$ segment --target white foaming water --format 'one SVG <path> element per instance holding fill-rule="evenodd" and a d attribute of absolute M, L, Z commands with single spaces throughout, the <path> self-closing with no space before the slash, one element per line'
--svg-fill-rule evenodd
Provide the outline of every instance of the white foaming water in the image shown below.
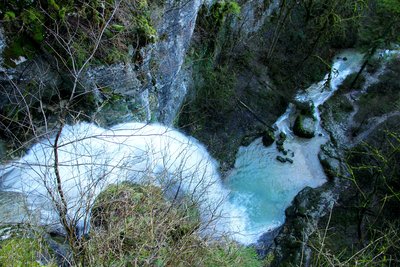
<path fill-rule="evenodd" d="M 275 146 L 264 147 L 259 139 L 248 146 L 239 148 L 234 169 L 223 185 L 219 176 L 216 163 L 209 155 L 205 148 L 194 139 L 170 128 L 160 125 L 148 125 L 140 123 L 132 123 L 120 124 L 107 131 L 92 124 L 84 123 L 64 127 L 59 142 L 59 167 L 63 190 L 68 204 L 68 216 L 82 221 L 89 216 L 91 206 L 95 197 L 109 184 L 122 182 L 126 180 L 139 183 L 152 183 L 172 191 L 181 190 L 197 199 L 206 233 L 216 231 L 217 235 L 225 233 L 230 234 L 232 238 L 244 244 L 256 243 L 261 234 L 282 224 L 284 220 L 284 211 L 296 194 L 306 186 L 316 187 L 322 185 L 326 178 L 317 156 L 320 146 L 328 139 L 324 136 L 318 136 L 308 140 L 295 137 L 291 134 L 289 117 L 294 111 L 292 104 L 275 124 L 279 131 L 287 132 L 288 138 L 285 142 L 285 148 L 290 151 L 287 157 L 294 159 L 293 164 L 282 164 L 276 160 L 277 152 Z M 51 192 L 57 192 L 57 184 L 54 172 L 54 137 L 34 145 L 23 158 L 2 167 L 1 172 L 2 180 L 1 189 L 26 193 L 30 210 L 38 214 L 42 223 L 58 225 L 59 220 L 51 199 Z M 338 71 L 333 73 L 329 88 L 323 88 L 324 81 L 312 86 L 305 93 L 299 94 L 298 99 L 313 101 L 317 107 L 328 99 L 348 74 L 357 70 L 361 60 L 362 54 L 345 52 L 339 56 L 348 60 L 337 59 L 333 67 Z M 55 193 L 55 197 L 58 202 L 60 198 Z M 317 132 L 322 132 L 318 124 Z M 319 115 L 316 110 L 316 116 L 319 121 Z M 212 224 L 207 223 L 215 218 Z"/>
<path fill-rule="evenodd" d="M 262 234 L 283 224 L 285 217 L 284 211 L 301 189 L 307 186 L 314 188 L 320 186 L 326 181 L 326 177 L 318 158 L 319 147 L 328 140 L 319 124 L 320 116 L 317 108 L 315 109 L 316 125 L 316 137 L 309 139 L 304 139 L 294 136 L 291 130 L 291 115 L 295 113 L 295 106 L 290 104 L 284 114 L 274 124 L 277 129 L 277 133 L 284 132 L 287 136 L 284 146 L 289 153 L 285 156 L 278 152 L 274 144 L 265 148 L 259 138 L 247 147 L 241 147 L 238 152 L 234 170 L 225 181 L 226 187 L 231 190 L 230 201 L 236 206 L 240 206 L 246 215 L 244 222 L 237 228 L 244 229 L 239 233 L 235 234 L 234 238 L 244 244 L 255 243 Z M 297 99 L 301 101 L 312 101 L 316 107 L 324 103 L 334 92 L 347 76 L 351 73 L 358 71 L 362 58 L 362 54 L 351 51 L 343 51 L 334 62 L 329 87 L 326 86 L 328 75 L 320 82 L 311 86 L 305 92 L 298 94 Z M 280 162 L 275 158 L 279 155 L 293 160 L 293 164 Z M 348 60 L 343 60 L 344 56 Z"/>
<path fill-rule="evenodd" d="M 199 204 L 202 220 L 206 223 L 220 216 L 231 218 L 235 211 L 227 203 L 220 205 L 227 196 L 226 190 L 222 187 L 216 163 L 209 155 L 205 148 L 194 139 L 186 136 L 176 130 L 160 125 L 148 125 L 140 123 L 127 123 L 118 125 L 109 130 L 102 129 L 92 124 L 82 123 L 71 126 L 64 126 L 58 145 L 59 168 L 63 191 L 68 205 L 68 217 L 82 222 L 87 217 L 94 199 L 107 185 L 128 180 L 137 183 L 149 183 L 158 185 L 165 189 L 176 191 L 180 190 L 192 196 Z M 27 195 L 29 208 L 32 212 L 39 214 L 41 223 L 58 225 L 59 219 L 52 200 L 52 195 L 59 201 L 54 165 L 54 137 L 33 146 L 25 156 L 19 160 L 2 167 L 3 180 L 2 185 L 2 190 L 21 192 Z M 217 235 L 225 231 L 228 219 L 221 219 L 206 227 L 217 228 Z"/>

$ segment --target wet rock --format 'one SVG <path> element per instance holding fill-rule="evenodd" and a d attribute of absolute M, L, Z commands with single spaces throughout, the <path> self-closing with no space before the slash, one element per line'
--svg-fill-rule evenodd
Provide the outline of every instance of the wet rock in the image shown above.
<path fill-rule="evenodd" d="M 274 133 L 272 131 L 268 130 L 264 132 L 262 137 L 262 141 L 263 145 L 267 147 L 268 146 L 272 145 L 272 144 L 275 140 Z"/>
<path fill-rule="evenodd" d="M 25 196 L 21 193 L 14 192 L 2 191 L 0 194 L 0 225 L 9 224 L 19 224 L 27 222 L 33 223 L 36 219 L 30 214 L 26 205 L 26 200 Z"/>
<path fill-rule="evenodd" d="M 297 195 L 293 201 L 292 206 L 286 209 L 285 213 L 286 217 L 286 222 L 281 231 L 275 240 L 276 246 L 274 251 L 275 257 L 272 266 L 295 266 L 304 257 L 305 249 L 306 249 L 303 244 L 307 243 L 309 235 L 314 232 L 317 226 L 319 219 L 326 214 L 332 207 L 335 202 L 335 194 L 328 188 L 320 187 L 322 188 L 313 189 L 309 187 L 306 187 Z"/>
<path fill-rule="evenodd" d="M 314 137 L 315 134 L 316 122 L 314 118 L 309 116 L 301 115 L 301 114 L 296 118 L 293 129 L 294 134 L 300 137 L 305 138 L 310 138 Z"/>
<path fill-rule="evenodd" d="M 342 172 L 342 167 L 341 158 L 338 154 L 338 153 L 331 143 L 328 143 L 322 146 L 321 147 L 321 151 L 318 155 L 318 157 L 322 165 L 327 176 L 331 181 L 336 177 L 338 176 L 338 174 Z"/>
<path fill-rule="evenodd" d="M 281 156 L 278 155 L 276 158 L 277 160 L 283 163 L 287 162 L 286 161 L 286 159 Z"/>
<path fill-rule="evenodd" d="M 282 144 L 277 144 L 277 149 L 279 152 L 283 152 L 284 150 L 284 148 Z"/>

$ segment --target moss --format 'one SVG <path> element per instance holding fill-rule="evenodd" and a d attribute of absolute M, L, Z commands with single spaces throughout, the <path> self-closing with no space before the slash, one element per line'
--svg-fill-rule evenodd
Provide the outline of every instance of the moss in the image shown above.
<path fill-rule="evenodd" d="M 32 52 L 37 53 L 49 53 L 56 57 L 61 57 L 69 61 L 67 67 L 72 67 L 71 56 L 73 57 L 78 68 L 85 61 L 93 50 L 95 35 L 100 33 L 105 22 L 111 14 L 114 7 L 114 0 L 110 0 L 105 2 L 97 1 L 88 2 L 47 0 L 47 1 L 8 1 L 0 3 L 1 10 L 8 10 L 0 16 L 5 23 L 5 33 L 10 41 L 9 46 L 13 45 L 13 39 L 31 39 L 37 49 Z M 120 56 L 128 53 L 128 45 L 131 44 L 138 49 L 157 40 L 157 33 L 152 24 L 150 13 L 154 6 L 150 6 L 145 0 L 141 0 L 132 5 L 124 2 L 119 9 L 124 11 L 115 13 L 109 27 L 105 31 L 105 35 L 94 56 L 95 61 L 100 64 L 126 61 L 126 57 Z M 49 38 L 44 45 L 45 36 L 53 37 L 54 31 L 61 35 L 60 38 L 69 39 L 71 46 L 67 49 L 53 38 Z M 72 27 L 75 33 L 70 36 L 64 36 Z M 23 54 L 14 52 L 13 59 Z M 113 49 L 122 53 L 108 53 Z M 89 27 L 91 31 L 91 36 L 87 32 Z M 13 67 L 13 63 L 7 62 Z"/>
<path fill-rule="evenodd" d="M 156 29 L 152 26 L 149 18 L 145 16 L 141 15 L 140 15 L 136 17 L 136 33 L 140 36 L 138 37 L 142 40 L 143 44 L 151 43 L 156 41 L 157 34 Z"/>
<path fill-rule="evenodd" d="M 30 39 L 25 37 L 20 37 L 16 36 L 18 37 L 13 38 L 10 44 L 6 47 L 4 51 L 3 50 L 4 64 L 7 66 L 14 67 L 16 66 L 14 60 L 18 60 L 20 56 L 30 59 L 34 56 L 37 50 L 37 49 Z"/>
<path fill-rule="evenodd" d="M 305 120 L 310 120 L 314 119 L 314 118 L 300 114 L 296 119 L 293 127 L 293 131 L 297 136 L 305 138 L 310 138 L 314 137 L 314 131 L 311 131 L 305 128 L 304 124 Z"/>
<path fill-rule="evenodd" d="M 52 8 L 57 11 L 61 10 L 60 9 L 60 6 L 57 4 L 55 0 L 48 0 L 48 4 L 50 8 Z"/>
<path fill-rule="evenodd" d="M 3 239 L 6 234 L 7 238 L 0 241 L 0 266 L 56 266 L 52 257 L 51 251 L 46 242 L 38 232 L 23 225 L 17 226 L 3 226 L 0 230 Z"/>
<path fill-rule="evenodd" d="M 4 16 L 4 18 L 3 18 L 5 22 L 9 22 L 15 20 L 16 16 L 14 12 L 12 11 L 7 11 Z"/>
<path fill-rule="evenodd" d="M 29 8 L 31 9 L 26 10 L 21 13 L 21 17 L 24 25 L 28 30 L 28 34 L 37 42 L 40 43 L 44 40 L 45 34 L 45 29 L 44 25 L 45 21 L 45 16 L 39 11 L 33 8 Z"/>
<path fill-rule="evenodd" d="M 122 51 L 117 48 L 114 47 L 110 49 L 109 50 L 106 55 L 100 63 L 104 62 L 108 64 L 112 64 L 116 62 L 125 62 L 125 63 L 129 61 L 129 56 L 127 52 L 126 51 Z"/>

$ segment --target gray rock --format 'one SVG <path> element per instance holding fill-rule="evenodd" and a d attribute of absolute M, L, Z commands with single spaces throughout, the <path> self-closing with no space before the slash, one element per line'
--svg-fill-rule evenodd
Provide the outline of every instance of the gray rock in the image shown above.
<path fill-rule="evenodd" d="M 293 129 L 294 134 L 300 137 L 306 138 L 310 138 L 314 137 L 315 134 L 316 122 L 314 118 L 309 116 L 299 115 L 298 116 L 295 121 Z"/>
<path fill-rule="evenodd" d="M 21 193 L 12 192 L 4 191 L 0 191 L 0 225 L 19 224 L 27 222 L 34 224 L 35 219 L 29 211 L 26 205 L 26 200 L 25 196 Z"/>

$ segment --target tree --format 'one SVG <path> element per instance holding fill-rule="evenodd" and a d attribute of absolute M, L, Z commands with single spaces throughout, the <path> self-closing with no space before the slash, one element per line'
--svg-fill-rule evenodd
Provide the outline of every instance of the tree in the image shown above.
<path fill-rule="evenodd" d="M 369 0 L 368 5 L 369 9 L 365 13 L 363 18 L 359 27 L 360 28 L 359 32 L 360 46 L 364 48 L 366 51 L 364 58 L 364 62 L 361 67 L 350 86 L 351 89 L 355 84 L 369 62 L 379 48 L 386 48 L 393 42 L 398 42 L 400 37 L 399 31 L 400 29 L 400 0 Z"/>

